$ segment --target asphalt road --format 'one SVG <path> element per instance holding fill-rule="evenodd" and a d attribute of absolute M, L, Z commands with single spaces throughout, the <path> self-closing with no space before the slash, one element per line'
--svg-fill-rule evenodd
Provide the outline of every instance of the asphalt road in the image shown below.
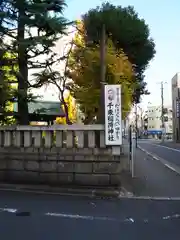
<path fill-rule="evenodd" d="M 180 166 L 180 146 L 178 150 L 177 146 L 172 147 L 174 146 L 173 145 L 169 143 L 166 143 L 163 145 L 157 142 L 158 143 L 148 140 L 150 141 L 145 140 L 147 141 L 139 141 L 139 145 L 143 148 L 149 152 L 154 154 L 159 157 L 164 159 L 170 163 L 177 165 L 179 168 Z"/>
<path fill-rule="evenodd" d="M 37 240 L 41 239 L 46 240 L 73 239 L 89 239 L 93 240 L 100 239 L 107 240 L 112 239 L 133 240 L 155 239 L 162 240 L 171 239 L 175 240 L 180 238 L 180 201 L 176 200 L 150 200 L 128 199 L 113 200 L 93 199 L 78 197 L 66 197 L 51 195 L 40 195 L 29 193 L 8 192 L 0 191 L 0 230 L 1 238 L 6 240 L 15 239 Z"/>
<path fill-rule="evenodd" d="M 165 197 L 180 197 L 180 174 L 177 173 L 170 168 L 171 167 L 169 163 L 168 164 L 159 160 L 153 158 L 142 151 L 138 149 L 135 150 L 134 170 L 134 174 L 135 176 L 133 181 L 134 185 L 134 194 L 137 196 L 142 196 Z M 152 147 L 147 144 L 139 144 L 145 148 L 153 150 L 154 147 Z"/>

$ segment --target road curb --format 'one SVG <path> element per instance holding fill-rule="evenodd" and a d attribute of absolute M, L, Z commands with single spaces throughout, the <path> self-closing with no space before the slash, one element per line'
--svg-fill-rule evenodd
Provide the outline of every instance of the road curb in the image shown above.
<path fill-rule="evenodd" d="M 92 197 L 110 198 L 117 198 L 121 195 L 125 196 L 124 190 L 118 189 L 107 189 L 109 188 L 104 189 L 104 188 L 99 189 L 87 188 L 89 189 L 75 188 L 70 188 L 66 187 L 62 188 L 47 186 L 26 185 L 10 184 L 0 184 L 0 191 L 1 191 L 22 192 L 40 194 L 56 195 L 69 196 L 79 196 Z"/>

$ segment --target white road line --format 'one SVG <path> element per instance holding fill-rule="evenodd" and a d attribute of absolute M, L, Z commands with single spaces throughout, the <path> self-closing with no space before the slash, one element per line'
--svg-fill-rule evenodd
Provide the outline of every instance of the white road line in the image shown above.
<path fill-rule="evenodd" d="M 169 150 L 176 151 L 174 152 L 179 152 L 180 154 L 180 150 L 178 149 L 173 148 L 162 145 L 157 144 L 153 143 L 150 143 L 144 142 L 144 144 L 148 144 L 156 146 L 161 148 L 165 148 Z M 143 144 L 143 143 L 142 142 L 142 144 Z"/>
<path fill-rule="evenodd" d="M 55 217 L 60 217 L 65 218 L 76 219 L 91 220 L 89 221 L 96 220 L 101 220 L 121 222 L 121 223 L 125 222 L 132 223 L 136 223 L 136 221 L 141 221 L 145 223 L 148 223 L 154 220 L 152 219 L 144 218 L 136 220 L 135 218 L 131 217 L 126 218 L 122 219 L 115 218 L 103 217 L 86 216 L 80 215 L 65 214 L 59 213 L 47 213 L 44 215 Z M 159 220 L 167 220 L 176 219 L 180 218 L 180 214 L 177 213 L 177 214 L 162 216 L 158 217 Z"/>
<path fill-rule="evenodd" d="M 123 219 L 115 218 L 111 218 L 107 216 L 93 216 L 87 215 L 71 214 L 47 212 L 47 213 L 42 214 L 45 216 L 56 217 L 73 219 L 78 220 L 87 220 L 91 221 L 95 220 L 106 221 L 112 221 L 122 223 L 135 223 L 140 221 L 146 223 L 153 221 L 153 219 L 143 218 L 138 220 L 133 217 L 128 217 Z M 177 214 L 162 216 L 158 217 L 159 220 L 165 220 L 178 219 L 180 218 L 180 214 L 179 213 L 175 213 Z M 0 212 L 18 213 L 18 210 L 13 208 L 0 208 Z M 158 200 L 165 200 L 162 198 L 158 198 L 160 199 L 155 199 Z M 152 200 L 154 199 L 148 198 L 145 199 Z M 167 200 L 171 200 L 173 199 L 169 199 Z M 180 199 L 175 199 L 178 200 Z"/>
<path fill-rule="evenodd" d="M 163 196 L 165 197 L 153 196 L 155 197 L 151 196 L 129 196 L 131 197 L 125 196 L 121 196 L 120 199 L 124 199 L 139 200 L 144 200 L 159 201 L 180 201 L 180 197 L 169 197 Z"/>
<path fill-rule="evenodd" d="M 164 164 L 164 165 L 173 171 L 177 173 L 178 172 L 174 169 L 176 168 L 174 168 L 168 164 Z"/>
<path fill-rule="evenodd" d="M 58 213 L 49 212 L 44 214 L 47 216 L 58 217 L 65 218 L 76 219 L 91 220 L 91 221 L 94 220 L 109 221 L 118 221 L 115 218 L 103 217 L 87 216 L 89 215 L 85 216 L 87 215 L 70 214 Z"/>
<path fill-rule="evenodd" d="M 145 149 L 139 146 L 138 147 L 138 148 L 149 156 L 153 159 L 154 159 L 161 162 L 162 164 L 171 170 L 175 172 L 180 175 L 180 170 L 179 170 L 174 167 L 166 160 L 158 156 L 154 155 L 154 154 L 149 152 Z M 177 167 L 178 169 L 178 166 Z"/>
<path fill-rule="evenodd" d="M 17 209 L 9 208 L 0 208 L 0 212 L 4 212 L 15 213 L 17 212 Z"/>
<path fill-rule="evenodd" d="M 139 219 L 137 220 L 134 218 L 130 217 L 123 219 L 114 218 L 104 217 L 100 217 L 77 215 L 68 214 L 56 213 L 47 213 L 44 215 L 48 216 L 57 217 L 65 218 L 76 219 L 91 220 L 89 221 L 95 220 L 110 221 L 114 221 L 123 223 L 124 222 L 135 223 L 136 221 L 141 221 L 145 223 L 148 223 L 154 220 L 151 219 L 150 221 L 148 218 L 143 218 L 140 220 Z M 177 213 L 177 214 L 162 216 L 159 217 L 160 220 L 168 220 L 180 218 L 180 214 Z"/>

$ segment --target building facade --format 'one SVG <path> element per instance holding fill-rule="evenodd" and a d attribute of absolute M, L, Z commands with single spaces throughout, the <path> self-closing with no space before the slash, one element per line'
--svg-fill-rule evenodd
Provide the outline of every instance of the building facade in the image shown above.
<path fill-rule="evenodd" d="M 173 140 L 176 142 L 180 142 L 180 73 L 176 73 L 174 77 L 173 77 L 171 81 L 172 91 L 172 103 L 173 121 Z"/>
<path fill-rule="evenodd" d="M 172 107 L 170 106 L 164 106 L 164 119 L 165 127 L 163 130 L 162 126 L 162 117 L 161 119 L 162 111 L 162 107 L 160 106 L 148 106 L 145 115 L 144 120 L 144 127 L 149 135 L 161 135 L 164 129 L 164 133 L 167 135 L 172 135 L 173 130 L 172 123 Z"/>

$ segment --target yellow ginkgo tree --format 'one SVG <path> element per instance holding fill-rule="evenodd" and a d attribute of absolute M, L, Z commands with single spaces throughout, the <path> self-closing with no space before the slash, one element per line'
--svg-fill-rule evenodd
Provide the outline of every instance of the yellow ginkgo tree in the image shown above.
<path fill-rule="evenodd" d="M 13 113 L 13 102 L 15 97 L 17 93 L 17 80 L 14 73 L 17 72 L 17 67 L 16 60 L 15 56 L 11 54 L 4 49 L 0 48 L 0 96 L 0 124 L 11 124 L 15 123 L 15 119 L 11 116 L 9 116 L 11 112 L 12 115 Z"/>
<path fill-rule="evenodd" d="M 77 113 L 76 102 L 75 100 L 69 91 L 67 91 L 69 92 L 65 94 L 64 98 L 67 108 L 68 114 L 68 118 L 69 122 L 73 124 L 73 123 L 77 122 Z M 68 124 L 67 119 L 66 117 L 57 117 L 56 119 L 56 123 L 59 124 Z M 61 104 L 62 109 L 65 111 L 65 109 L 64 104 Z"/>
<path fill-rule="evenodd" d="M 86 35 L 83 26 L 83 22 L 77 22 L 77 33 L 74 39 L 74 46 L 71 53 L 71 57 L 69 61 L 69 65 L 70 73 L 72 79 L 74 83 L 74 88 L 73 90 L 75 98 L 80 105 L 80 107 L 85 116 L 85 123 L 91 123 L 95 117 L 99 118 L 100 106 L 100 88 L 101 90 L 100 73 L 101 69 L 100 64 L 100 45 L 92 46 L 91 43 L 85 44 L 85 39 Z M 122 106 L 123 118 L 130 109 L 132 102 L 132 95 L 135 87 L 134 84 L 134 75 L 133 66 L 130 62 L 127 57 L 121 49 L 118 52 L 109 38 L 106 45 L 106 55 L 105 59 L 106 65 L 106 73 L 105 80 L 107 84 L 121 84 L 122 88 Z"/>

